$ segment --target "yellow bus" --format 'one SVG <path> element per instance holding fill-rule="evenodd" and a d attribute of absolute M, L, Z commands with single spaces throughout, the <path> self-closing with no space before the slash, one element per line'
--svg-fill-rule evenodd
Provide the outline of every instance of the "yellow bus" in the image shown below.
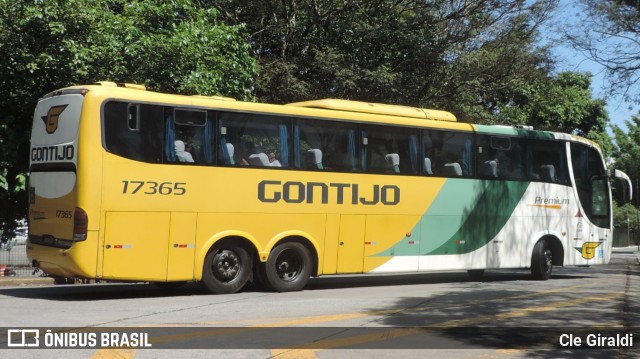
<path fill-rule="evenodd" d="M 30 155 L 28 255 L 34 266 L 54 277 L 166 283 L 199 282 L 212 293 L 234 293 L 251 281 L 275 291 L 300 291 L 312 276 L 354 273 L 388 273 L 461 270 L 479 278 L 485 269 L 529 268 L 536 279 L 549 279 L 553 266 L 585 266 L 608 263 L 611 253 L 612 206 L 608 173 L 598 146 L 589 141 L 572 135 L 501 126 L 483 126 L 456 122 L 455 116 L 444 111 L 331 99 L 280 105 L 249 103 L 218 97 L 172 95 L 148 91 L 141 86 L 104 82 L 94 85 L 68 87 L 48 94 L 38 102 L 33 121 Z"/>

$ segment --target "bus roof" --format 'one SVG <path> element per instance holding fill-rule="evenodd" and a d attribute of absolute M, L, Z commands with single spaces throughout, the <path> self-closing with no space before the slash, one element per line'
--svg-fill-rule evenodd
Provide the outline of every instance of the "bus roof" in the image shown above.
<path fill-rule="evenodd" d="M 393 123 L 397 125 L 427 127 L 466 131 L 489 134 L 541 139 L 574 141 L 586 143 L 598 147 L 593 141 L 574 135 L 557 132 L 534 130 L 514 126 L 496 125 L 480 125 L 458 122 L 454 114 L 446 111 L 405 106 L 336 99 L 323 99 L 291 103 L 283 105 L 238 101 L 230 97 L 196 95 L 190 96 L 148 91 L 144 86 L 132 84 L 117 84 L 112 82 L 104 81 L 91 85 L 77 85 L 58 90 L 44 96 L 56 95 L 65 90 L 97 90 L 101 88 L 104 97 L 127 98 L 135 98 L 139 100 L 166 102 L 180 106 L 203 106 L 229 110 L 279 114 L 291 116 L 320 117 L 356 121 Z M 364 117 L 363 114 L 374 115 Z M 423 122 L 418 120 L 428 120 Z"/>
<path fill-rule="evenodd" d="M 289 116 L 315 118 L 324 118 L 328 120 L 339 120 L 398 125 L 402 126 L 438 128 L 472 132 L 472 124 L 457 122 L 453 114 L 445 111 L 415 108 L 407 106 L 391 105 L 344 100 L 320 100 L 297 103 L 286 105 L 239 101 L 227 97 L 215 96 L 187 95 L 171 94 L 146 90 L 141 86 L 134 86 L 109 82 L 102 82 L 93 84 L 72 86 L 55 91 L 47 95 L 58 95 L 70 90 L 87 92 L 88 96 L 97 96 L 104 99 L 118 99 L 123 100 L 164 103 L 175 106 L 196 107 L 206 107 L 214 109 Z M 311 104 L 321 104 L 321 106 L 312 106 Z"/>
<path fill-rule="evenodd" d="M 289 106 L 316 108 L 344 111 L 386 115 L 446 121 L 458 121 L 452 113 L 445 111 L 421 108 L 406 106 L 364 102 L 338 99 L 321 99 L 287 104 Z"/>

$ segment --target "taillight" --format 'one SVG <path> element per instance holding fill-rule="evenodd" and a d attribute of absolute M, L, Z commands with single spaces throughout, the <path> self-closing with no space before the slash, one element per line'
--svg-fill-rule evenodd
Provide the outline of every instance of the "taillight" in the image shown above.
<path fill-rule="evenodd" d="M 82 241 L 86 240 L 87 236 L 88 226 L 88 216 L 86 212 L 82 208 L 76 207 L 74 215 L 74 226 L 73 235 L 74 241 Z"/>

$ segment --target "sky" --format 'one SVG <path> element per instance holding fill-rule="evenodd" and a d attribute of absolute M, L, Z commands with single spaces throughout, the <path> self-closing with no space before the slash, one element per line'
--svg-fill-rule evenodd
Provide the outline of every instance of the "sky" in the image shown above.
<path fill-rule="evenodd" d="M 592 88 L 593 98 L 604 98 L 607 104 L 606 108 L 609 114 L 610 119 L 610 123 L 625 129 L 624 120 L 630 120 L 633 115 L 637 115 L 640 110 L 640 108 L 637 104 L 626 102 L 620 97 L 613 97 L 607 94 L 606 90 L 608 83 L 602 66 L 595 62 L 590 60 L 582 53 L 574 49 L 569 45 L 557 38 L 560 32 L 563 27 L 571 26 L 579 18 L 577 14 L 581 6 L 578 0 L 560 0 L 559 6 L 547 27 L 542 30 L 544 40 L 554 44 L 552 51 L 553 55 L 558 59 L 557 68 L 557 72 L 566 71 L 589 72 L 593 75 L 591 87 Z"/>

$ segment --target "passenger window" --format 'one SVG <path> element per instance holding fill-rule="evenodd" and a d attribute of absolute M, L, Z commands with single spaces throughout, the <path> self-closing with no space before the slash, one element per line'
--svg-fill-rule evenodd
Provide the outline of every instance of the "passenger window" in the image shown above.
<path fill-rule="evenodd" d="M 526 152 L 524 146 L 524 142 L 522 139 L 503 136 L 478 135 L 477 160 L 478 176 L 481 178 L 497 178 L 509 180 L 526 180 L 528 177 L 525 170 L 527 162 L 525 156 Z"/>
<path fill-rule="evenodd" d="M 447 177 L 469 177 L 473 175 L 473 164 L 472 135 L 467 133 L 461 132 L 433 130 L 424 130 L 422 138 L 421 154 L 420 158 L 423 162 L 423 174 Z"/>
<path fill-rule="evenodd" d="M 363 126 L 361 132 L 361 164 L 364 171 L 373 173 L 406 174 L 417 174 L 419 170 L 418 155 L 418 131 L 411 129 L 399 127 L 379 126 Z"/>
<path fill-rule="evenodd" d="M 530 179 L 534 181 L 546 182 L 562 184 L 568 184 L 568 179 L 566 161 L 566 148 L 565 143 L 561 142 L 547 141 L 530 141 L 529 144 L 531 156 L 531 160 L 527 162 L 531 164 L 530 173 Z"/>
<path fill-rule="evenodd" d="M 104 106 L 103 115 L 104 146 L 106 150 L 112 153 L 129 159 L 152 163 L 161 163 L 163 156 L 164 125 L 163 118 L 164 111 L 162 106 L 138 104 L 116 101 L 110 101 Z"/>
<path fill-rule="evenodd" d="M 289 121 L 272 116 L 226 112 L 220 112 L 218 128 L 219 142 L 219 151 L 218 162 L 222 164 L 258 167 L 289 167 L 289 138 L 290 128 Z"/>
<path fill-rule="evenodd" d="M 303 169 L 314 170 L 322 170 L 341 171 L 348 172 L 357 170 L 357 145 L 356 141 L 357 127 L 355 124 L 342 123 L 320 120 L 298 120 L 294 126 L 293 146 L 294 162 L 294 167 Z"/>
<path fill-rule="evenodd" d="M 171 108 L 167 108 L 165 112 L 166 116 L 166 131 L 165 154 L 168 161 L 170 162 L 206 164 L 213 164 L 213 151 L 214 147 L 213 130 L 215 113 L 211 112 L 209 116 L 206 110 Z"/>

